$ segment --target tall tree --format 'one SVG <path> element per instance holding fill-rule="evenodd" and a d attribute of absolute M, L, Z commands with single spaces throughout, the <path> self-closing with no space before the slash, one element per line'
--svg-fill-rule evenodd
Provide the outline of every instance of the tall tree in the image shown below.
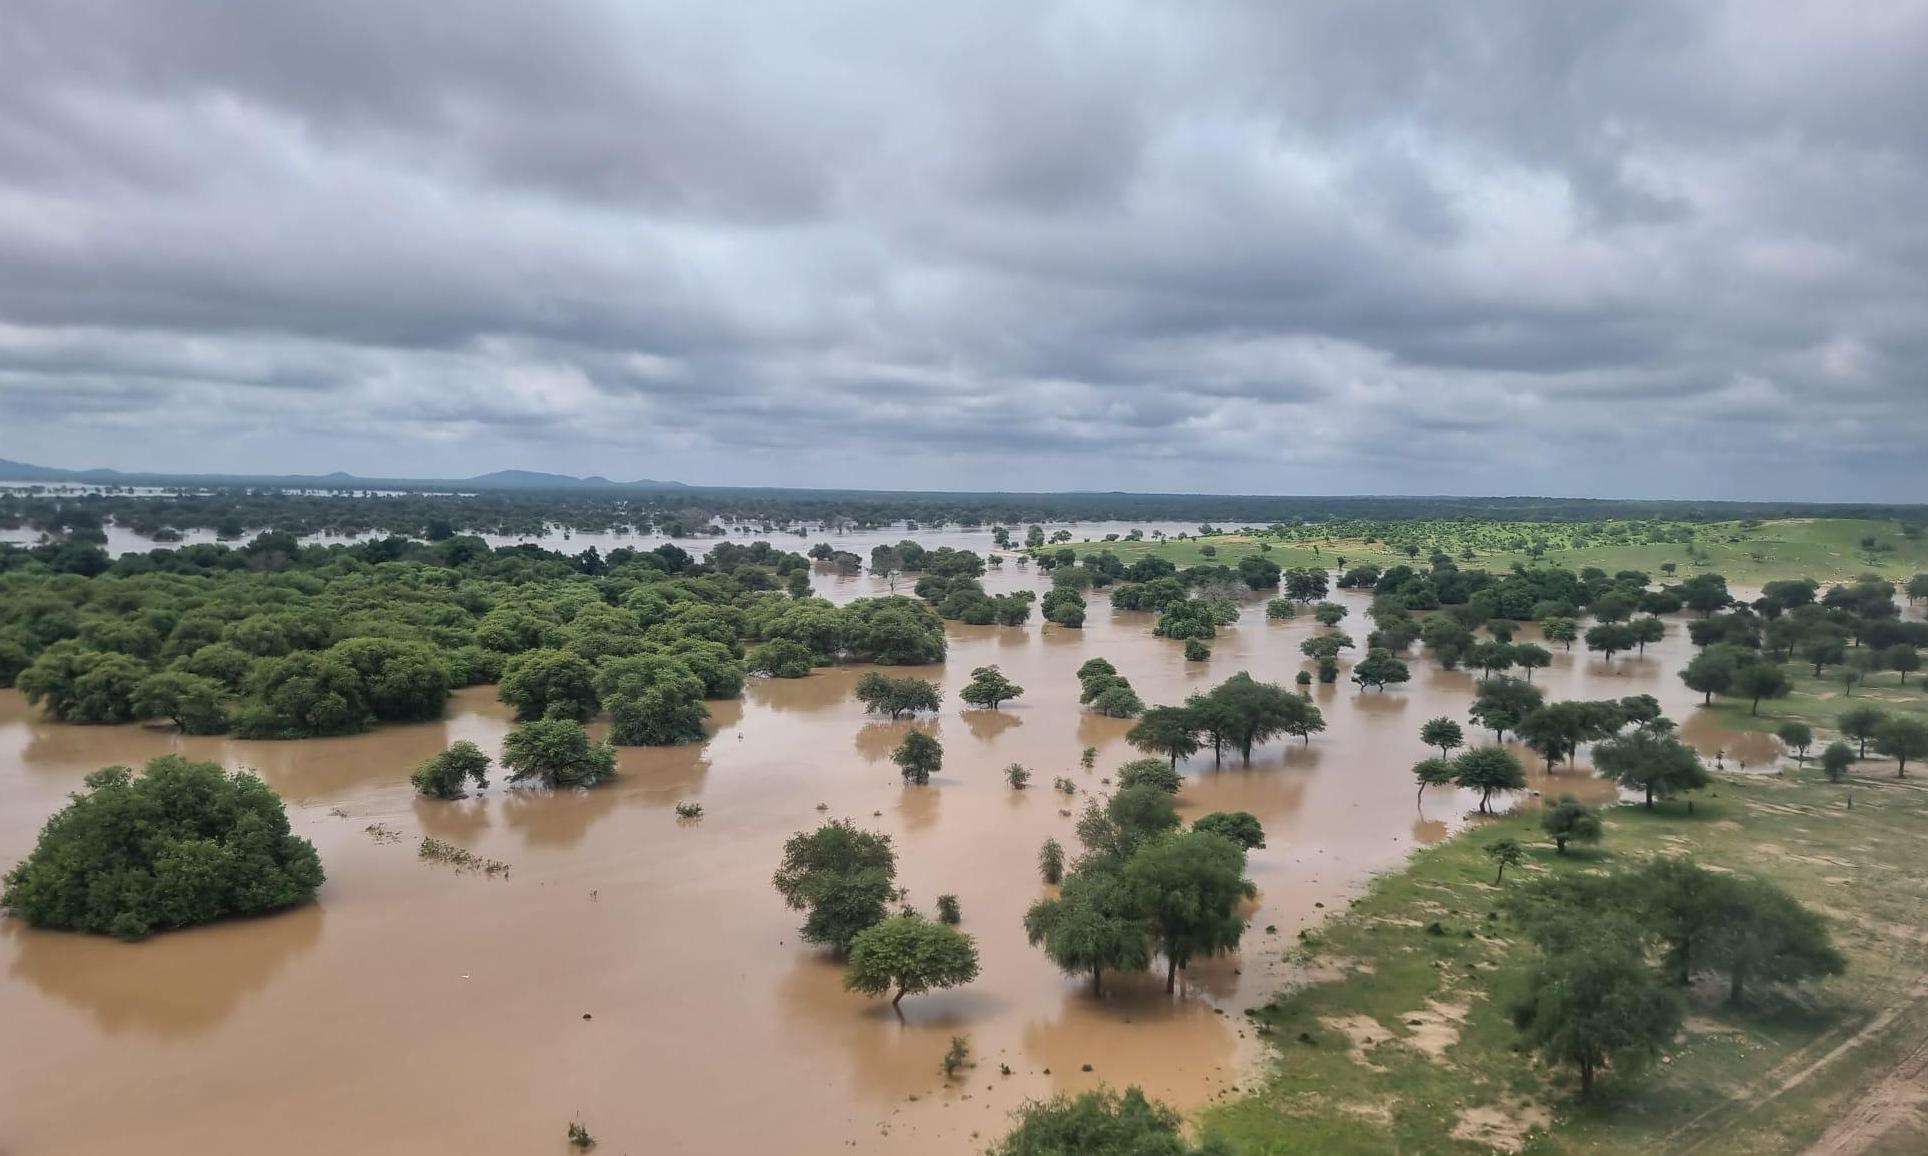
<path fill-rule="evenodd" d="M 1174 990 L 1176 973 L 1196 957 L 1214 955 L 1236 949 L 1246 923 L 1237 910 L 1241 902 L 1256 893 L 1253 883 L 1244 877 L 1245 851 L 1239 844 L 1211 832 L 1194 832 L 1166 835 L 1141 847 L 1124 866 L 1122 882 L 1131 903 L 1145 920 L 1150 933 L 1167 960 L 1167 993 Z"/>

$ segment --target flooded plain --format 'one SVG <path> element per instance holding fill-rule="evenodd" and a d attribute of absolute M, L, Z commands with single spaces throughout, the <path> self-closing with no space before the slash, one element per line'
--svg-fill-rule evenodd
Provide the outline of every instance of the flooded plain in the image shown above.
<path fill-rule="evenodd" d="M 1206 663 L 1187 663 L 1144 613 L 1113 613 L 1095 594 L 1085 630 L 951 626 L 948 663 L 909 671 L 942 682 L 944 768 L 928 787 L 904 787 L 886 755 L 908 726 L 865 718 L 850 692 L 863 667 L 823 670 L 801 681 L 753 680 L 740 702 L 713 703 L 712 738 L 685 748 L 620 748 L 621 779 L 594 792 L 550 793 L 501 787 L 453 804 L 414 798 L 406 771 L 457 738 L 497 750 L 510 720 L 488 687 L 458 693 L 444 722 L 292 744 L 185 738 L 153 729 L 54 725 L 0 691 L 0 865 L 27 854 L 39 826 L 89 770 L 171 751 L 257 770 L 287 801 L 296 831 L 316 842 L 329 876 L 316 904 L 274 916 L 161 936 L 139 945 L 0 924 L 0 1152 L 39 1153 L 378 1152 L 563 1152 L 565 1124 L 581 1118 L 609 1153 L 978 1152 L 1003 1129 L 1024 1099 L 1129 1082 L 1186 1109 L 1240 1087 L 1263 1057 L 1241 1016 L 1290 975 L 1283 958 L 1296 935 L 1409 852 L 1470 822 L 1475 795 L 1434 788 L 1416 803 L 1410 764 L 1427 754 L 1416 733 L 1435 714 L 1466 720 L 1473 678 L 1414 657 L 1407 687 L 1363 694 L 1348 682 L 1313 690 L 1329 728 L 1308 745 L 1275 743 L 1215 770 L 1209 751 L 1186 762 L 1182 814 L 1245 809 L 1261 818 L 1269 843 L 1249 863 L 1260 894 L 1241 953 L 1192 965 L 1176 998 L 1164 994 L 1161 973 L 1108 979 L 1102 1000 L 1026 944 L 1020 916 L 1042 893 L 1034 857 L 1047 836 L 1075 848 L 1074 813 L 1133 752 L 1122 739 L 1130 724 L 1082 711 L 1074 671 L 1087 657 L 1109 657 L 1149 703 L 1175 702 L 1240 670 L 1290 684 L 1311 619 L 1269 624 L 1255 598 Z M 982 956 L 982 977 L 967 988 L 889 1003 L 844 993 L 837 963 L 804 943 L 769 882 L 786 837 L 838 815 L 893 836 L 909 901 L 928 912 L 939 893 L 955 892 Z M 1611 662 L 1563 651 L 1534 680 L 1556 698 L 1654 693 L 1702 751 L 1756 764 L 1772 756 L 1771 739 L 1720 733 L 1675 675 L 1692 649 L 1677 618 L 1665 642 Z M 997 712 L 963 709 L 956 695 L 973 667 L 995 662 L 1027 692 Z M 494 878 L 416 858 L 423 834 L 511 864 Z M 1608 797 L 1582 768 L 1533 781 L 1534 789 Z M 950 1083 L 938 1071 L 951 1036 L 968 1036 L 977 1065 Z M 818 574 L 819 590 L 839 600 L 878 591 L 875 579 Z M 1033 770 L 1031 789 L 1010 790 L 1000 771 L 1014 761 Z M 985 580 L 996 591 L 1037 580 L 1010 566 Z M 1367 598 L 1340 591 L 1356 638 Z M 701 802 L 701 820 L 678 820 L 675 803 Z M 1080 788 L 1069 800 L 1050 786 L 1061 774 Z M 1078 768 L 1084 747 L 1099 748 L 1096 771 Z"/>

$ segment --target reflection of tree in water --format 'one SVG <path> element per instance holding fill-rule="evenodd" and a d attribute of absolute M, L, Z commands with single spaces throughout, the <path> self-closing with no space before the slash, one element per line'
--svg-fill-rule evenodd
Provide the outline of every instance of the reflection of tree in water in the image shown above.
<path fill-rule="evenodd" d="M 87 1012 L 102 1031 L 111 1035 L 130 1031 L 170 1039 L 190 1039 L 219 1025 L 252 993 L 264 988 L 291 958 L 312 948 L 320 937 L 324 913 L 320 905 L 312 903 L 278 913 L 162 934 L 134 945 L 78 933 L 30 930 L 10 920 L 6 929 L 16 951 L 9 978 L 27 981 L 42 992 Z"/>
<path fill-rule="evenodd" d="M 1409 701 L 1406 696 L 1396 691 L 1389 693 L 1373 690 L 1359 692 L 1353 698 L 1352 707 L 1361 714 L 1373 717 L 1375 726 L 1396 724 L 1397 718 L 1407 710 Z"/>
<path fill-rule="evenodd" d="M 1724 725 L 1719 715 L 1709 712 L 1696 710 L 1687 714 L 1681 722 L 1679 737 L 1711 762 L 1717 752 L 1723 752 L 1729 769 L 1741 769 L 1741 765 L 1765 770 L 1777 765 L 1781 752 L 1778 741 L 1766 732 L 1733 730 Z"/>
<path fill-rule="evenodd" d="M 1448 824 L 1438 820 L 1430 820 L 1422 817 L 1415 820 L 1412 827 L 1412 833 L 1416 842 L 1421 845 L 1433 845 L 1447 838 L 1449 834 Z"/>
<path fill-rule="evenodd" d="M 431 799 L 418 795 L 412 801 L 413 813 L 424 834 L 440 839 L 457 842 L 472 840 L 490 827 L 489 806 L 486 798 L 477 796 L 456 800 Z"/>
<path fill-rule="evenodd" d="M 1001 1000 L 980 985 L 907 997 L 895 1015 L 887 999 L 870 1000 L 844 991 L 841 965 L 827 953 L 798 946 L 794 963 L 775 985 L 779 1029 L 791 1039 L 785 1051 L 796 1057 L 818 1057 L 828 1052 L 841 1056 L 852 1065 L 852 1086 L 858 1094 L 880 1102 L 901 1101 L 910 1093 L 927 1093 L 951 1035 L 968 1033 L 994 1019 L 1003 1009 Z"/>
<path fill-rule="evenodd" d="M 1134 724 L 1134 720 L 1109 718 L 1088 709 L 1080 708 L 1076 737 L 1080 746 L 1096 746 L 1101 748 L 1113 741 L 1122 741 L 1122 737 Z"/>
<path fill-rule="evenodd" d="M 1067 978 L 1061 1013 L 1053 1020 L 1030 1020 L 1022 1029 L 1022 1051 L 1027 1064 L 1051 1069 L 1054 1090 L 1082 1090 L 1103 1081 L 1116 1085 L 1142 1082 L 1153 1095 L 1161 1078 L 1195 1083 L 1199 1073 L 1234 1063 L 1237 1045 L 1234 1028 L 1205 999 L 1167 996 L 1161 967 L 1146 973 L 1106 975 L 1104 998 L 1093 998 L 1087 981 Z M 1091 1074 L 1080 1071 L 1085 1063 L 1101 1069 Z"/>
<path fill-rule="evenodd" d="M 961 715 L 972 737 L 980 742 L 988 743 L 1006 730 L 1019 725 L 1022 721 L 1011 712 L 999 710 L 963 710 Z"/>
<path fill-rule="evenodd" d="M 507 825 L 521 835 L 526 846 L 533 848 L 566 848 L 578 844 L 591 826 L 614 809 L 623 790 L 619 784 L 595 788 L 552 789 L 539 787 L 514 787 L 503 792 L 503 814 Z"/>
<path fill-rule="evenodd" d="M 907 785 L 903 790 L 897 809 L 907 831 L 920 831 L 928 829 L 934 825 L 940 815 L 942 795 L 941 779 L 935 777 L 930 784 L 922 786 Z"/>

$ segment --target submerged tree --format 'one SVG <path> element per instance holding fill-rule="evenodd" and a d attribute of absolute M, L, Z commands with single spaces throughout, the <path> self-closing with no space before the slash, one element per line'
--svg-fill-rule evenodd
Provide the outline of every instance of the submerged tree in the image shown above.
<path fill-rule="evenodd" d="M 884 919 L 856 933 L 851 939 L 843 984 L 847 990 L 873 996 L 892 993 L 891 1006 L 897 1007 L 906 995 L 963 985 L 978 977 L 979 961 L 974 938 L 943 923 L 930 921 L 912 912 Z"/>
<path fill-rule="evenodd" d="M 1195 1147 L 1186 1141 L 1181 1131 L 1182 1117 L 1170 1108 L 1146 1098 L 1140 1088 L 1134 1086 L 1121 1093 L 1104 1088 L 1076 1095 L 1060 1094 L 1048 1101 L 1027 1103 L 1018 1111 L 1016 1127 L 990 1150 L 992 1156 L 1205 1156 L 1206 1150 L 1219 1151 L 1215 1146 Z"/>
<path fill-rule="evenodd" d="M 960 691 L 960 696 L 966 703 L 980 708 L 997 709 L 1000 703 L 1021 696 L 1024 690 L 1004 675 L 996 665 L 989 665 L 973 669 L 971 681 Z"/>
<path fill-rule="evenodd" d="M 897 764 L 905 781 L 917 785 L 927 785 L 932 775 L 942 768 L 942 747 L 938 740 L 922 730 L 910 730 L 891 755 L 892 761 Z"/>
<path fill-rule="evenodd" d="M 512 781 L 535 779 L 550 787 L 593 787 L 613 777 L 616 773 L 614 748 L 608 744 L 592 742 L 581 723 L 565 718 L 546 718 L 528 722 L 510 731 L 505 740 L 501 763 Z"/>
<path fill-rule="evenodd" d="M 33 851 L 4 877 L 0 905 L 34 927 L 110 934 L 136 940 L 153 932 L 188 927 L 229 916 L 261 914 L 311 899 L 324 877 L 314 846 L 292 834 L 281 799 L 260 779 L 245 773 L 226 774 L 219 765 L 168 755 L 151 760 L 138 777 L 126 766 L 111 766 L 87 775 L 84 790 L 47 822 Z"/>
<path fill-rule="evenodd" d="M 451 799 L 462 797 L 467 783 L 472 780 L 477 789 L 485 788 L 491 760 L 475 743 L 465 740 L 458 740 L 443 751 L 420 764 L 411 774 L 411 781 L 419 793 L 432 798 Z"/>
<path fill-rule="evenodd" d="M 847 950 L 857 933 L 885 919 L 887 905 L 897 894 L 895 879 L 896 858 L 889 836 L 860 830 L 848 820 L 832 820 L 812 832 L 795 834 L 785 844 L 783 858 L 772 882 L 790 908 L 808 913 L 800 934 L 808 942 L 829 946 L 840 951 Z"/>
<path fill-rule="evenodd" d="M 1143 971 L 1150 963 L 1147 928 L 1115 874 L 1102 871 L 1077 871 L 1065 878 L 1059 897 L 1039 900 L 1028 909 L 1024 919 L 1027 936 L 1032 945 L 1042 947 L 1048 957 L 1067 974 L 1089 974 L 1094 995 L 1102 995 L 1102 975 L 1105 970 Z"/>
<path fill-rule="evenodd" d="M 1238 843 L 1209 831 L 1171 835 L 1151 841 L 1136 851 L 1123 867 L 1122 884 L 1132 908 L 1140 914 L 1167 961 L 1166 992 L 1174 991 L 1176 974 L 1195 957 L 1219 954 L 1237 948 L 1246 922 L 1237 912 L 1241 902 L 1255 893 L 1254 885 L 1244 877 L 1245 851 Z"/>

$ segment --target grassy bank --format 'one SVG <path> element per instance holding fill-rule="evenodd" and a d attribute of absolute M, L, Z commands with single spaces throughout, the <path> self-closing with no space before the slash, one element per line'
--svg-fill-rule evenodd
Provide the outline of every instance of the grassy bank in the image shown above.
<path fill-rule="evenodd" d="M 1786 698 L 1761 701 L 1757 714 L 1748 700 L 1720 699 L 1702 709 L 1718 713 L 1727 728 L 1772 731 L 1783 722 L 1791 719 L 1809 723 L 1823 739 L 1815 750 L 1836 736 L 1837 718 L 1844 709 L 1873 705 L 1886 713 L 1928 719 L 1928 680 L 1918 673 L 1908 675 L 1904 684 L 1896 671 L 1880 671 L 1854 687 L 1851 695 L 1845 692 L 1843 683 L 1833 676 L 1834 667 L 1824 677 L 1814 678 L 1811 665 L 1796 662 L 1783 665 L 1792 688 Z"/>
<path fill-rule="evenodd" d="M 1186 540 L 1070 543 L 1080 554 L 1107 547 L 1127 561 L 1156 554 L 1184 567 L 1209 560 L 1230 563 L 1269 544 L 1269 557 L 1282 566 L 1335 565 L 1338 558 L 1381 566 L 1425 560 L 1437 549 L 1465 565 L 1501 570 L 1538 561 L 1574 569 L 1598 567 L 1610 573 L 1633 568 L 1660 576 L 1664 565 L 1673 563 L 1679 576 L 1701 571 L 1721 573 L 1734 585 L 1756 586 L 1768 580 L 1807 577 L 1826 583 L 1870 572 L 1901 579 L 1928 570 L 1928 538 L 1909 536 L 1898 522 L 1884 520 L 1804 518 L 1758 522 L 1600 524 L 1562 523 L 1473 523 L 1426 521 L 1388 524 L 1369 534 L 1345 526 L 1290 528 L 1284 536 L 1227 533 Z"/>
<path fill-rule="evenodd" d="M 1879 776 L 1836 785 L 1790 769 L 1785 778 L 1721 776 L 1689 814 L 1684 804 L 1614 808 L 1599 850 L 1558 856 L 1537 831 L 1537 811 L 1499 818 L 1416 855 L 1406 869 L 1381 878 L 1349 911 L 1310 931 L 1294 956 L 1311 982 L 1254 1013 L 1254 1022 L 1274 1044 L 1277 1058 L 1260 1086 L 1203 1114 L 1202 1126 L 1247 1153 L 1475 1151 L 1522 1146 L 1529 1152 L 1725 1152 L 1758 1154 L 1801 1151 L 1928 1031 L 1928 895 L 1922 887 L 1918 843 L 1928 827 L 1928 789 Z M 1765 874 L 1827 915 L 1851 967 L 1843 977 L 1785 994 L 1761 993 L 1740 1009 L 1727 1008 L 1719 991 L 1696 992 L 1687 1029 L 1650 1073 L 1605 1081 L 1592 1103 L 1578 1102 L 1569 1073 L 1551 1072 L 1519 1051 L 1506 1009 L 1524 984 L 1530 953 L 1497 909 L 1506 892 L 1542 873 L 1593 870 L 1688 850 L 1706 866 Z M 1505 835 L 1535 844 L 1527 862 L 1498 887 L 1483 847 Z M 1905 1123 L 1878 1150 L 1919 1150 L 1928 1137 Z"/>

